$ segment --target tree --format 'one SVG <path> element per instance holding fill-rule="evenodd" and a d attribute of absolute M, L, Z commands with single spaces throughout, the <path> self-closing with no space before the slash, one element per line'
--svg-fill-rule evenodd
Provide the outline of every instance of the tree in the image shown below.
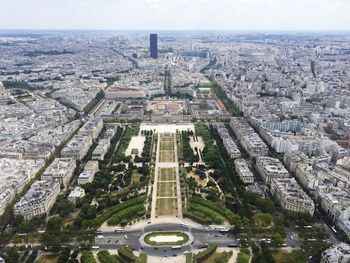
<path fill-rule="evenodd" d="M 253 225 L 256 227 L 267 227 L 271 226 L 271 225 L 273 221 L 273 216 L 271 214 L 263 213 L 258 213 L 254 215 L 251 220 Z"/>
<path fill-rule="evenodd" d="M 53 217 L 48 220 L 47 227 L 46 231 L 49 232 L 59 232 L 61 229 L 63 222 L 63 218 L 59 217 L 55 216 L 57 217 Z"/>
<path fill-rule="evenodd" d="M 51 247 L 53 252 L 58 252 L 60 249 L 63 238 L 64 238 L 63 233 L 61 233 L 61 228 L 63 223 L 63 219 L 60 217 L 53 217 L 51 218 L 50 218 L 47 224 L 46 232 L 43 235 L 43 242 L 46 246 Z"/>
<path fill-rule="evenodd" d="M 18 263 L 19 261 L 20 256 L 16 249 L 15 248 L 11 248 L 6 254 L 5 258 L 5 262 L 10 263 Z"/>
<path fill-rule="evenodd" d="M 266 263 L 275 263 L 275 260 L 274 259 L 271 251 L 267 244 L 263 242 L 262 244 L 261 242 L 261 251 Z"/>
<path fill-rule="evenodd" d="M 275 233 L 272 238 L 274 242 L 277 247 L 281 247 L 283 243 L 284 239 L 282 237 L 280 233 Z"/>
<path fill-rule="evenodd" d="M 75 204 L 68 200 L 63 200 L 58 204 L 57 211 L 60 216 L 64 217 L 73 212 L 75 208 Z"/>

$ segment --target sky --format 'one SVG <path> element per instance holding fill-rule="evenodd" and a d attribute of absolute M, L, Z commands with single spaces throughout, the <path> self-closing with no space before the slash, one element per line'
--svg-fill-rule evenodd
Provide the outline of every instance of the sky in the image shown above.
<path fill-rule="evenodd" d="M 335 31 L 350 30 L 350 0 L 0 0 L 1 13 L 0 18 L 0 29 L 100 29 L 123 30 L 235 30 L 240 31 L 244 30 L 309 31 Z"/>

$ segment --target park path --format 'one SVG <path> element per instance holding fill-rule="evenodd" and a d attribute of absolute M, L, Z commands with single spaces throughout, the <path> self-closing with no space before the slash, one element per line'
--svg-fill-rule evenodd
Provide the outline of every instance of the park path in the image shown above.
<path fill-rule="evenodd" d="M 182 218 L 182 214 L 181 193 L 179 175 L 179 167 L 177 149 L 176 138 L 175 134 L 172 134 L 174 146 L 174 162 L 160 162 L 160 157 L 159 159 L 160 151 L 161 135 L 159 132 L 157 136 L 158 136 L 156 152 L 156 159 L 154 171 L 154 179 L 152 197 L 151 216 L 151 220 L 155 219 L 156 217 L 156 210 L 157 192 L 159 169 L 162 168 L 175 168 L 177 191 L 177 202 L 178 212 L 177 217 Z"/>

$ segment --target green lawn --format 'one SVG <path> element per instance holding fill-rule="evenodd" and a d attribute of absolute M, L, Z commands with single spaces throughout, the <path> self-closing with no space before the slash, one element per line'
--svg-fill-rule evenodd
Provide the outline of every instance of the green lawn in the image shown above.
<path fill-rule="evenodd" d="M 157 199 L 156 211 L 156 215 L 159 216 L 173 216 L 177 214 L 177 198 L 161 198 Z"/>
<path fill-rule="evenodd" d="M 174 150 L 160 150 L 159 155 L 159 162 L 174 162 L 175 160 L 175 155 Z"/>
<path fill-rule="evenodd" d="M 160 168 L 159 173 L 159 177 L 158 181 L 175 181 L 176 179 L 176 173 L 175 168 Z"/>
<path fill-rule="evenodd" d="M 163 197 L 171 197 L 176 196 L 176 183 L 174 182 L 159 182 L 157 192 L 158 196 Z"/>

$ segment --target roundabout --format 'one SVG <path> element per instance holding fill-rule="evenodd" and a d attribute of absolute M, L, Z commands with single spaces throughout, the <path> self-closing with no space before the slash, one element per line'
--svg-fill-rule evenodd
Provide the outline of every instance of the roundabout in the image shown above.
<path fill-rule="evenodd" d="M 153 232 L 145 233 L 145 234 L 141 236 L 140 241 L 146 246 L 180 246 L 187 245 L 193 241 L 193 237 L 191 233 L 187 232 L 174 231 L 168 232 L 163 231 L 159 231 L 157 232 Z"/>

